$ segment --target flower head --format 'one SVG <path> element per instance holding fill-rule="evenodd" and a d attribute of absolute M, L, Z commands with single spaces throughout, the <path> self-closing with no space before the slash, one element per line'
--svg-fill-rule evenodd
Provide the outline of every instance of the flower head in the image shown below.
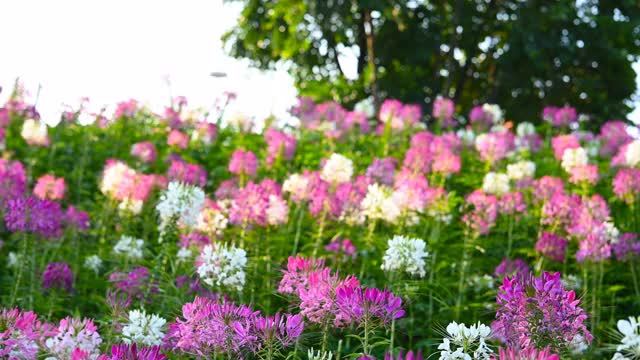
<path fill-rule="evenodd" d="M 46 268 L 42 275 L 42 285 L 44 289 L 59 288 L 69 292 L 73 291 L 73 276 L 70 268 L 68 264 L 64 263 L 57 263 L 49 263 Z"/>
<path fill-rule="evenodd" d="M 419 239 L 409 238 L 397 235 L 388 240 L 388 247 L 383 258 L 382 270 L 387 271 L 391 271 L 406 272 L 412 275 L 417 275 L 423 278 L 426 273 L 424 260 L 429 254 L 425 251 L 426 245 L 425 240 Z"/>

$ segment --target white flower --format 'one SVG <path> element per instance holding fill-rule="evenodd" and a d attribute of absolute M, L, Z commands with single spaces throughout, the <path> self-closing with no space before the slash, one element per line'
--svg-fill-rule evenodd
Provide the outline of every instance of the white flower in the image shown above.
<path fill-rule="evenodd" d="M 45 123 L 41 121 L 37 121 L 33 119 L 28 119 L 24 121 L 21 133 L 22 138 L 30 145 L 35 145 L 46 146 L 49 144 L 48 133 L 47 127 Z"/>
<path fill-rule="evenodd" d="M 222 211 L 222 209 L 214 209 L 210 207 L 205 207 L 199 214 L 196 221 L 196 230 L 209 234 L 214 235 L 220 236 L 227 227 L 228 223 L 228 219 Z"/>
<path fill-rule="evenodd" d="M 289 212 L 289 208 L 287 202 L 279 196 L 272 194 L 269 197 L 269 205 L 266 211 L 267 223 L 270 225 L 276 225 L 285 224 L 287 221 Z"/>
<path fill-rule="evenodd" d="M 617 323 L 617 329 L 619 333 L 618 337 L 620 337 L 620 345 L 616 346 L 616 351 L 623 353 L 616 358 L 615 354 L 613 359 L 620 359 L 631 358 L 636 359 L 640 357 L 640 317 L 629 317 L 628 320 L 619 320 Z"/>
<path fill-rule="evenodd" d="M 603 223 L 606 236 L 610 243 L 614 244 L 618 242 L 618 240 L 620 233 L 618 229 L 615 225 L 611 220 L 608 220 Z"/>
<path fill-rule="evenodd" d="M 578 148 L 566 149 L 563 154 L 561 165 L 565 171 L 570 172 L 572 168 L 578 166 L 582 166 L 587 165 L 588 161 L 588 157 L 586 152 L 584 148 L 580 147 Z"/>
<path fill-rule="evenodd" d="M 533 178 L 535 174 L 536 166 L 534 162 L 524 160 L 516 163 L 507 165 L 507 173 L 508 177 L 512 180 L 520 180 L 528 178 Z"/>
<path fill-rule="evenodd" d="M 518 137 L 523 137 L 532 135 L 536 133 L 536 131 L 535 127 L 532 123 L 526 122 L 522 122 L 517 125 L 516 130 Z"/>
<path fill-rule="evenodd" d="M 372 118 L 375 114 L 375 107 L 374 102 L 372 97 L 368 97 L 355 104 L 354 109 L 354 111 L 357 111 L 365 113 L 368 118 Z"/>
<path fill-rule="evenodd" d="M 192 258 L 192 253 L 190 249 L 186 247 L 180 247 L 176 255 L 178 262 L 185 262 Z"/>
<path fill-rule="evenodd" d="M 9 268 L 18 268 L 20 265 L 22 261 L 22 255 L 14 252 L 10 252 L 8 253 L 7 266 Z"/>
<path fill-rule="evenodd" d="M 307 193 L 309 182 L 308 178 L 299 174 L 292 174 L 283 182 L 282 189 L 283 193 L 290 193 L 298 198 L 303 198 Z"/>
<path fill-rule="evenodd" d="M 150 346 L 160 345 L 164 336 L 162 329 L 166 323 L 165 319 L 154 314 L 148 316 L 144 310 L 133 310 L 129 312 L 128 324 L 122 328 L 123 342 L 129 344 L 133 343 Z"/>
<path fill-rule="evenodd" d="M 501 195 L 509 192 L 510 188 L 509 183 L 509 175 L 501 173 L 490 172 L 485 175 L 483 182 L 482 189 L 485 193 L 497 195 Z"/>
<path fill-rule="evenodd" d="M 178 182 L 170 182 L 165 192 L 161 195 L 160 202 L 157 204 L 156 209 L 160 218 L 159 231 L 160 229 L 160 236 L 159 241 L 161 242 L 165 229 L 173 221 L 177 221 L 178 225 L 194 226 L 201 209 L 205 201 L 205 194 L 199 187 L 186 185 Z"/>
<path fill-rule="evenodd" d="M 486 274 L 483 275 L 473 274 L 468 281 L 474 290 L 474 291 L 479 292 L 490 289 L 494 289 L 494 277 L 490 275 Z"/>
<path fill-rule="evenodd" d="M 464 143 L 469 144 L 474 144 L 475 138 L 475 134 L 472 128 L 468 127 L 470 128 L 466 128 L 460 129 L 456 132 L 456 134 Z"/>
<path fill-rule="evenodd" d="M 425 268 L 425 259 L 429 253 L 425 251 L 426 245 L 425 241 L 421 239 L 409 238 L 397 235 L 388 240 L 388 248 L 383 257 L 383 263 L 381 267 L 383 271 L 403 271 L 413 275 L 424 277 L 426 273 Z"/>
<path fill-rule="evenodd" d="M 571 351 L 574 355 L 578 355 L 584 353 L 588 348 L 588 344 L 585 339 L 583 335 L 579 334 L 578 334 L 574 336 L 569 345 Z"/>
<path fill-rule="evenodd" d="M 124 215 L 128 213 L 134 215 L 138 215 L 141 213 L 144 202 L 141 200 L 126 198 L 118 204 L 118 209 L 120 214 Z"/>
<path fill-rule="evenodd" d="M 240 291 L 244 288 L 246 274 L 245 276 L 244 268 L 247 262 L 246 253 L 244 249 L 232 247 L 206 245 L 200 256 L 200 265 L 197 270 L 198 274 L 203 281 L 210 286 L 215 286 L 231 288 Z"/>
<path fill-rule="evenodd" d="M 625 156 L 625 162 L 628 167 L 637 167 L 640 163 L 640 139 L 637 139 L 627 145 Z"/>
<path fill-rule="evenodd" d="M 391 223 L 395 223 L 401 214 L 401 209 L 393 198 L 392 193 L 390 189 L 375 183 L 376 184 L 369 185 L 367 193 L 360 205 L 363 213 L 369 220 L 384 220 Z"/>
<path fill-rule="evenodd" d="M 350 181 L 354 171 L 353 168 L 353 162 L 348 158 L 340 154 L 334 153 L 330 157 L 326 162 L 321 172 L 321 179 L 330 183 L 337 184 L 346 182 Z"/>
<path fill-rule="evenodd" d="M 141 259 L 143 256 L 143 251 L 144 241 L 141 239 L 136 239 L 130 236 L 123 235 L 114 247 L 113 252 L 119 255 L 122 255 L 127 258 L 132 259 Z"/>
<path fill-rule="evenodd" d="M 103 262 L 101 258 L 97 255 L 91 255 L 86 258 L 84 264 L 85 267 L 97 273 L 98 273 L 101 267 Z"/>
<path fill-rule="evenodd" d="M 578 277 L 572 274 L 566 275 L 566 276 L 563 274 L 561 281 L 564 287 L 571 290 L 577 290 L 582 288 L 582 280 Z"/>
<path fill-rule="evenodd" d="M 443 343 L 438 346 L 438 350 L 441 350 L 439 359 L 443 360 L 456 359 L 475 360 L 473 359 L 485 360 L 489 360 L 492 351 L 485 342 L 491 331 L 489 327 L 479 322 L 476 324 L 468 327 L 463 323 L 460 324 L 453 322 L 448 325 L 446 329 L 448 337 L 443 339 Z"/>
<path fill-rule="evenodd" d="M 492 118 L 494 124 L 499 124 L 502 122 L 503 118 L 503 111 L 498 105 L 494 104 L 483 104 L 482 110 L 486 113 L 487 113 L 491 114 Z"/>

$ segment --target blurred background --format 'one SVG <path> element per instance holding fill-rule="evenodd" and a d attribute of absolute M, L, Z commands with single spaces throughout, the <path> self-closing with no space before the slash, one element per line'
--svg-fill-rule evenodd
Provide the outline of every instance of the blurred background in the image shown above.
<path fill-rule="evenodd" d="M 598 1 L 474 0 L 410 1 L 378 0 L 330 0 L 322 1 L 282 0 L 137 1 L 25 0 L 0 3 L 2 47 L 0 54 L 0 84 L 4 89 L 0 97 L 6 97 L 18 76 L 36 100 L 45 121 L 64 105 L 76 106 L 85 95 L 94 110 L 132 97 L 155 107 L 167 105 L 171 96 L 186 95 L 190 106 L 210 108 L 225 90 L 238 94 L 227 116 L 241 113 L 261 119 L 271 114 L 283 119 L 299 93 L 319 100 L 336 100 L 348 107 L 367 97 L 375 103 L 387 97 L 421 104 L 427 112 L 438 95 L 451 97 L 463 112 L 480 102 L 498 103 L 506 110 L 509 120 L 536 121 L 543 106 L 569 104 L 590 115 L 594 126 L 610 119 L 628 119 L 640 123 L 640 57 L 640 5 L 636 0 Z"/>

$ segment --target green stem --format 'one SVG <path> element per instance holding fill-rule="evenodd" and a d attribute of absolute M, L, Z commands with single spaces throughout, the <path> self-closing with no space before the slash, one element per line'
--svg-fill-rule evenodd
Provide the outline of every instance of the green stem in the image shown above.
<path fill-rule="evenodd" d="M 629 263 L 631 271 L 636 298 L 640 298 L 640 289 L 638 285 L 638 279 L 636 270 L 635 265 L 635 261 L 631 260 Z"/>
<path fill-rule="evenodd" d="M 462 257 L 462 261 L 460 265 L 460 270 L 458 286 L 458 293 L 456 303 L 456 315 L 455 317 L 458 322 L 460 318 L 462 303 L 464 298 L 463 294 L 464 290 L 464 285 L 466 273 L 466 268 L 468 260 L 468 252 L 469 234 L 464 236 L 463 250 Z"/>
<path fill-rule="evenodd" d="M 318 230 L 316 237 L 316 240 L 313 252 L 313 257 L 316 257 L 320 247 L 322 244 L 322 239 L 325 223 L 327 212 L 328 211 L 324 210 L 323 211 L 320 218 L 320 222 Z"/>
<path fill-rule="evenodd" d="M 507 249 L 506 256 L 509 260 L 511 254 L 512 246 L 513 241 L 512 236 L 514 224 L 514 216 L 510 214 L 509 218 L 508 229 L 508 245 Z"/>
<path fill-rule="evenodd" d="M 369 322 L 367 318 L 365 316 L 364 325 L 364 336 L 363 351 L 364 355 L 369 355 Z"/>
<path fill-rule="evenodd" d="M 393 355 L 394 351 L 395 330 L 395 319 L 392 319 L 391 326 L 390 342 L 389 351 L 390 354 Z"/>
<path fill-rule="evenodd" d="M 27 237 L 26 233 L 23 233 L 24 238 L 22 240 L 22 250 L 18 261 L 20 261 L 16 278 L 16 280 L 10 303 L 13 308 L 17 299 L 17 295 L 20 285 L 23 273 L 23 269 L 25 265 L 25 260 L 27 256 L 28 248 Z"/>
<path fill-rule="evenodd" d="M 304 217 L 304 209 L 302 205 L 301 204 L 298 208 L 297 213 L 298 213 L 296 225 L 296 230 L 294 240 L 294 245 L 293 250 L 291 254 L 291 256 L 295 256 L 298 250 L 300 235 L 301 235 L 301 231 L 302 221 Z"/>

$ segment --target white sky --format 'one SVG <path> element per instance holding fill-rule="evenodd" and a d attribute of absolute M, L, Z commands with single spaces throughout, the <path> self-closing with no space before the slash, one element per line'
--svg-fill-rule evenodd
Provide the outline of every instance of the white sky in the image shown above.
<path fill-rule="evenodd" d="M 156 109 L 168 104 L 169 94 L 166 78 L 170 78 L 172 95 L 185 95 L 193 107 L 209 107 L 223 90 L 235 91 L 239 95 L 236 105 L 227 113 L 241 112 L 261 119 L 272 113 L 286 118 L 286 111 L 295 101 L 295 89 L 289 76 L 284 71 L 264 73 L 249 68 L 246 62 L 232 59 L 224 55 L 220 39 L 222 32 L 235 23 L 239 6 L 222 5 L 222 0 L 13 0 L 0 0 L 0 84 L 4 89 L 0 100 L 7 96 L 15 78 L 19 76 L 34 96 L 39 84 L 43 86 L 38 103 L 42 114 L 52 114 L 63 103 L 76 106 L 80 97 L 88 96 L 94 109 L 131 98 L 146 102 Z M 213 78 L 208 75 L 213 71 L 220 71 L 229 74 L 227 78 Z M 640 107 L 636 107 L 632 118 L 640 122 Z M 640 72 L 640 64 L 635 64 L 636 72 Z"/>

